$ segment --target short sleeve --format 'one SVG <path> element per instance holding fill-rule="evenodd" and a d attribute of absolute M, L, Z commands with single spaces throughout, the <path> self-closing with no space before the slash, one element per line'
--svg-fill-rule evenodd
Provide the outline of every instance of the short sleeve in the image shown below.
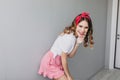
<path fill-rule="evenodd" d="M 70 36 L 63 36 L 65 37 L 61 38 L 60 43 L 59 41 L 60 48 L 63 52 L 67 53 L 71 50 L 72 46 L 72 38 L 71 40 Z"/>

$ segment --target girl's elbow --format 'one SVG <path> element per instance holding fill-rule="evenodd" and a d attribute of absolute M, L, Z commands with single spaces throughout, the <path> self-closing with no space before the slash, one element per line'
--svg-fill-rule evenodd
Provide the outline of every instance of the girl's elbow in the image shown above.
<path fill-rule="evenodd" d="M 71 58 L 75 55 L 68 55 L 69 58 Z"/>

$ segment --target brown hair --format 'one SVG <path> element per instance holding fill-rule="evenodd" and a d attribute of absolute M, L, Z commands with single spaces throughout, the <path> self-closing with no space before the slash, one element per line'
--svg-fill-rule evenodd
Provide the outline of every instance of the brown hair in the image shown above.
<path fill-rule="evenodd" d="M 79 23 L 84 20 L 88 22 L 88 24 L 89 28 L 87 33 L 84 39 L 84 44 L 83 42 L 84 47 L 88 47 L 89 44 L 90 48 L 92 48 L 94 43 L 93 38 L 93 27 L 91 18 L 89 16 L 89 19 L 85 17 L 82 17 L 79 22 Z M 69 34 L 73 32 L 73 33 L 77 39 L 76 32 L 76 26 L 77 26 L 75 22 L 76 18 L 75 16 L 75 18 L 70 26 L 66 27 L 65 26 L 64 33 Z M 80 16 L 82 14 L 77 15 Z"/>

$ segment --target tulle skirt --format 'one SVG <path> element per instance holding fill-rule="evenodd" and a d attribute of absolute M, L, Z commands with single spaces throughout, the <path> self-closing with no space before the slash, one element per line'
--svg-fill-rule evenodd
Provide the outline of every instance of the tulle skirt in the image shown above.
<path fill-rule="evenodd" d="M 64 73 L 64 72 L 61 61 L 61 56 L 55 56 L 57 57 L 53 58 L 53 53 L 50 51 L 48 51 L 43 57 L 41 61 L 40 66 L 38 73 L 43 76 L 46 77 L 48 77 L 50 79 L 56 78 L 55 79 L 60 77 L 65 74 Z"/>

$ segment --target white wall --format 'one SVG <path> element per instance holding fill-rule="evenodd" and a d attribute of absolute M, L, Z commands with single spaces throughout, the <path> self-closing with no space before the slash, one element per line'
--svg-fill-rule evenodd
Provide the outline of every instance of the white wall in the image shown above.
<path fill-rule="evenodd" d="M 108 0 L 108 4 L 107 19 L 107 23 L 106 38 L 106 44 L 105 59 L 105 68 L 110 69 L 114 69 L 114 61 L 115 47 L 115 41 L 116 29 L 116 25 L 117 21 L 116 23 L 117 19 L 117 10 L 118 0 Z"/>
<path fill-rule="evenodd" d="M 47 80 L 47 78 L 44 79 L 43 77 L 37 74 L 37 70 L 38 71 L 41 58 L 44 54 L 44 53 L 48 51 L 51 46 L 59 33 L 65 28 L 63 27 L 70 25 L 74 17 L 83 11 L 88 11 L 91 15 L 92 21 L 93 19 L 94 35 L 94 40 L 95 42 L 94 49 L 92 50 L 88 48 L 84 49 L 81 45 L 77 54 L 74 58 L 70 59 L 69 58 L 69 62 L 70 70 L 75 80 L 88 80 L 88 79 L 102 68 L 104 67 L 105 57 L 105 41 L 106 33 L 107 9 L 107 0 L 54 0 L 0 0 L 0 80 Z"/>

